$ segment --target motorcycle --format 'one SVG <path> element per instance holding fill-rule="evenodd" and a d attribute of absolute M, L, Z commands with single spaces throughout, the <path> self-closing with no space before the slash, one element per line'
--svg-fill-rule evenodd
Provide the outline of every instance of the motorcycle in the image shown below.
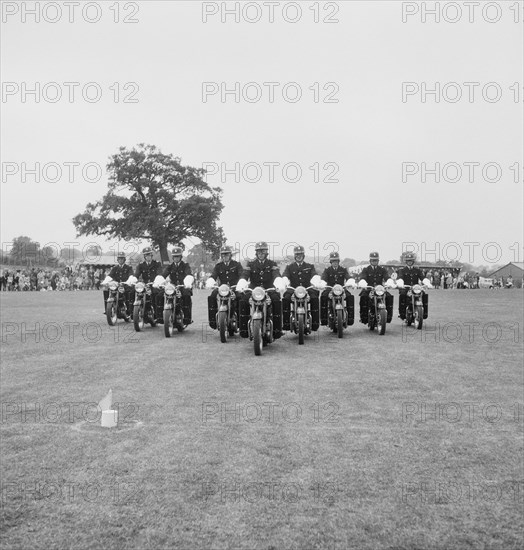
<path fill-rule="evenodd" d="M 214 288 L 218 288 L 217 300 L 218 304 L 218 308 L 216 318 L 216 325 L 220 334 L 220 339 L 222 343 L 227 343 L 227 337 L 233 337 L 238 330 L 238 321 L 236 308 L 233 304 L 236 299 L 235 291 L 236 285 L 230 286 L 226 284 L 222 284 L 219 286 L 215 284 Z"/>
<path fill-rule="evenodd" d="M 106 305 L 106 315 L 107 321 L 110 326 L 115 326 L 117 319 L 124 319 L 125 322 L 130 322 L 130 319 L 127 313 L 127 306 L 125 293 L 126 291 L 126 285 L 113 280 L 107 283 L 109 294 Z"/>
<path fill-rule="evenodd" d="M 368 327 L 372 332 L 376 327 L 379 335 L 385 335 L 387 320 L 386 295 L 386 288 L 382 285 L 374 286 L 365 286 L 364 288 L 370 291 L 368 298 L 369 298 Z"/>
<path fill-rule="evenodd" d="M 152 283 L 137 282 L 135 285 L 135 299 L 133 307 L 133 319 L 135 331 L 140 332 L 144 327 L 145 323 L 149 323 L 152 327 L 156 327 L 155 313 L 152 301 Z"/>
<path fill-rule="evenodd" d="M 312 286 L 306 288 L 302 286 L 294 287 L 288 286 L 287 288 L 294 291 L 291 300 L 290 325 L 290 329 L 298 335 L 298 341 L 299 345 L 304 345 L 304 336 L 310 334 L 312 331 L 312 318 L 310 306 L 310 297 L 307 291 L 310 289 L 316 287 Z"/>
<path fill-rule="evenodd" d="M 163 318 L 164 328 L 164 334 L 166 338 L 172 337 L 175 327 L 180 333 L 187 327 L 184 324 L 184 318 L 182 308 L 182 295 L 181 291 L 184 287 L 184 285 L 180 285 L 176 286 L 169 282 L 168 282 L 163 286 L 164 300 Z"/>
<path fill-rule="evenodd" d="M 248 325 L 249 339 L 254 342 L 254 354 L 259 357 L 262 353 L 262 348 L 268 344 L 273 342 L 273 328 L 271 299 L 267 291 L 276 289 L 273 288 L 265 289 L 261 287 L 257 287 L 252 290 L 249 300 L 250 308 L 250 317 Z"/>
<path fill-rule="evenodd" d="M 406 297 L 407 297 L 406 304 L 406 322 L 408 326 L 414 325 L 416 329 L 421 330 L 423 325 L 424 312 L 423 303 L 423 298 L 425 291 L 423 285 L 416 284 L 412 286 L 408 285 L 404 285 L 404 288 L 408 290 Z"/>
<path fill-rule="evenodd" d="M 346 307 L 346 301 L 345 292 L 343 286 L 339 284 L 335 284 L 333 287 L 327 286 L 324 288 L 331 290 L 328 297 L 328 326 L 333 332 L 337 333 L 338 338 L 343 338 L 343 331 L 348 325 L 348 315 Z"/>

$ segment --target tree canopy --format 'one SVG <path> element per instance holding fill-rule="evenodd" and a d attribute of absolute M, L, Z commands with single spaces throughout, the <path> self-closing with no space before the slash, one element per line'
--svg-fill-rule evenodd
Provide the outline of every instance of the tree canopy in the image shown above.
<path fill-rule="evenodd" d="M 127 240 L 138 239 L 149 241 L 160 253 L 163 261 L 169 260 L 168 246 L 179 243 L 187 237 L 198 237 L 209 251 L 216 253 L 225 239 L 222 227 L 216 225 L 224 205 L 221 201 L 222 191 L 219 187 L 211 187 L 203 180 L 204 170 L 182 165 L 180 158 L 161 153 L 155 146 L 141 144 L 131 150 L 121 146 L 118 153 L 112 156 L 107 166 L 109 176 L 108 191 L 99 201 L 87 204 L 85 211 L 72 218 L 78 235 L 100 235 Z"/>

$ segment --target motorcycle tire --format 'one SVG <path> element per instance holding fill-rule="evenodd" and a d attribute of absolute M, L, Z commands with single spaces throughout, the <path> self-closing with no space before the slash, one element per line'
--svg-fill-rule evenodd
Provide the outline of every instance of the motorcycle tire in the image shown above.
<path fill-rule="evenodd" d="M 168 309 L 163 311 L 164 333 L 164 334 L 166 338 L 170 338 L 172 336 L 174 327 L 173 328 L 172 315 L 172 310 Z"/>
<path fill-rule="evenodd" d="M 343 329 L 344 329 L 343 325 L 343 321 L 344 315 L 342 310 L 338 310 L 337 313 L 337 329 L 338 339 L 343 338 Z"/>
<path fill-rule="evenodd" d="M 374 314 L 373 315 L 370 311 L 368 318 L 368 326 L 370 331 L 373 331 L 375 328 L 376 320 Z"/>
<path fill-rule="evenodd" d="M 257 319 L 253 321 L 253 332 L 254 352 L 256 356 L 260 356 L 262 353 L 263 344 L 262 339 L 262 333 L 261 320 Z"/>
<path fill-rule="evenodd" d="M 114 326 L 116 324 L 117 318 L 117 312 L 116 307 L 114 302 L 108 302 L 106 308 L 106 315 L 107 321 L 110 326 Z"/>
<path fill-rule="evenodd" d="M 183 314 L 179 311 L 175 316 L 175 325 L 179 333 L 184 331 L 185 327 L 183 320 Z"/>
<path fill-rule="evenodd" d="M 299 345 L 303 345 L 304 343 L 305 323 L 304 315 L 303 314 L 299 314 L 297 319 L 298 323 L 298 343 Z"/>
<path fill-rule="evenodd" d="M 415 322 L 416 329 L 421 330 L 423 325 L 423 306 L 418 306 L 416 307 L 414 323 Z"/>
<path fill-rule="evenodd" d="M 151 326 L 152 327 L 156 327 L 157 325 L 154 308 L 151 307 L 149 313 L 149 322 Z"/>
<path fill-rule="evenodd" d="M 236 316 L 233 316 L 230 320 L 230 324 L 228 328 L 228 331 L 229 337 L 233 337 L 237 331 L 237 327 L 238 328 Z"/>
<path fill-rule="evenodd" d="M 139 332 L 143 329 L 144 325 L 143 313 L 142 308 L 140 305 L 135 305 L 133 309 L 133 319 L 135 331 Z"/>
<path fill-rule="evenodd" d="M 379 318 L 377 327 L 379 335 L 384 335 L 386 330 L 387 317 L 387 313 L 386 309 L 381 309 L 379 313 Z"/>
<path fill-rule="evenodd" d="M 218 314 L 218 326 L 220 335 L 220 339 L 221 343 L 227 343 L 227 337 L 228 333 L 227 328 L 227 312 L 225 311 L 220 311 Z"/>

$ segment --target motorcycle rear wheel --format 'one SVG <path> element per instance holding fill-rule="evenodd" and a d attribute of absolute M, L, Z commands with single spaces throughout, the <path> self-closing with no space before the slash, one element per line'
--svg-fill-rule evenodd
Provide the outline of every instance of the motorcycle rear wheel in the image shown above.
<path fill-rule="evenodd" d="M 343 321 L 344 315 L 342 310 L 338 310 L 337 313 L 337 329 L 338 339 L 343 338 L 343 329 L 344 329 L 343 325 Z"/>
<path fill-rule="evenodd" d="M 117 318 L 117 312 L 115 302 L 108 302 L 106 308 L 106 315 L 107 321 L 110 326 L 114 326 L 116 324 Z"/>
<path fill-rule="evenodd" d="M 220 335 L 220 339 L 222 343 L 227 343 L 227 337 L 228 333 L 227 328 L 227 312 L 225 311 L 220 311 L 218 315 L 218 326 Z"/>
<path fill-rule="evenodd" d="M 379 335 L 384 335 L 386 330 L 387 317 L 387 313 L 386 309 L 381 309 L 379 312 L 379 318 L 377 327 Z"/>
<path fill-rule="evenodd" d="M 174 328 L 173 326 L 172 317 L 172 311 L 173 310 L 167 309 L 163 311 L 164 333 L 164 334 L 166 338 L 170 338 L 172 336 Z"/>
<path fill-rule="evenodd" d="M 254 352 L 256 356 L 260 356 L 262 353 L 263 342 L 262 341 L 262 333 L 261 320 L 257 319 L 253 321 L 253 332 Z"/>
<path fill-rule="evenodd" d="M 297 318 L 298 324 L 298 343 L 299 345 L 303 345 L 304 343 L 305 323 L 304 315 L 303 314 L 299 314 Z"/>
<path fill-rule="evenodd" d="M 133 319 L 135 331 L 139 332 L 143 329 L 144 325 L 143 312 L 142 307 L 139 305 L 135 305 L 133 311 Z"/>

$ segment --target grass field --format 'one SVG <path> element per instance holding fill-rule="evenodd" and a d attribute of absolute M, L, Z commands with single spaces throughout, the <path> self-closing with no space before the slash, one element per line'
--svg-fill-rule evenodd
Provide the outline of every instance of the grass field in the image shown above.
<path fill-rule="evenodd" d="M 109 327 L 102 316 L 102 297 L 100 292 L 2 293 L 1 431 L 2 503 L 1 543 L 3 548 L 270 549 L 475 548 L 518 549 L 524 545 L 523 386 L 523 292 L 519 291 L 431 291 L 427 330 L 404 329 L 396 316 L 381 337 L 356 322 L 340 340 L 323 328 L 299 347 L 295 336 L 286 335 L 255 358 L 250 341 L 239 339 L 220 345 L 217 332 L 206 328 L 206 292 L 195 291 L 193 326 L 167 340 L 161 326 L 136 334 L 130 325 Z M 112 429 L 101 428 L 96 403 L 111 389 L 119 410 L 119 426 Z"/>

